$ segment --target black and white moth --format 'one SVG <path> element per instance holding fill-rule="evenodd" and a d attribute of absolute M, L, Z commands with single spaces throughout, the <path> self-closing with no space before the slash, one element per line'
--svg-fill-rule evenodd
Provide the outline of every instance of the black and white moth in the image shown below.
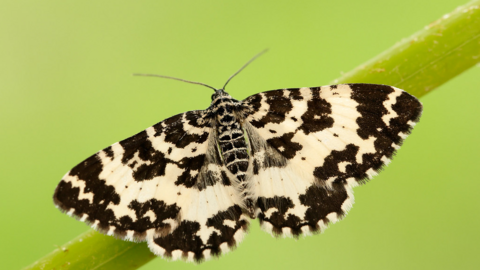
<path fill-rule="evenodd" d="M 353 205 L 352 188 L 375 176 L 384 165 L 388 164 L 421 115 L 422 105 L 416 98 L 401 89 L 384 85 L 362 84 L 348 84 L 273 90 L 253 95 L 240 102 L 232 97 L 223 89 L 218 89 L 196 82 L 189 82 L 206 86 L 215 90 L 211 104 L 207 109 L 182 113 L 167 119 L 133 136 L 101 150 L 76 166 L 64 176 L 54 192 L 54 203 L 61 210 L 87 223 L 100 232 L 130 241 L 146 241 L 153 254 L 174 260 L 181 259 L 198 262 L 227 252 L 241 242 L 247 231 L 250 219 L 259 218 L 262 229 L 276 236 L 297 236 L 320 232 L 343 217 Z M 254 57 L 230 78 L 227 82 L 254 59 Z"/>

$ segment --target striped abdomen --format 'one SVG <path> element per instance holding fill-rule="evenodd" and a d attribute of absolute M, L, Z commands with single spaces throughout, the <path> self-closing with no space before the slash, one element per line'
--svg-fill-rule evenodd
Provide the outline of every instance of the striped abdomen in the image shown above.
<path fill-rule="evenodd" d="M 245 206 L 253 218 L 254 212 L 254 202 L 250 199 L 251 195 L 248 189 L 246 179 L 246 174 L 249 163 L 249 158 L 247 150 L 247 143 L 244 136 L 244 132 L 240 125 L 236 120 L 234 115 L 230 114 L 226 114 L 218 120 L 218 141 L 222 153 L 223 161 L 227 169 L 237 178 L 245 205 Z"/>
<path fill-rule="evenodd" d="M 245 175 L 248 168 L 249 159 L 247 149 L 247 145 L 245 140 L 243 131 L 237 121 L 231 125 L 220 125 L 218 129 L 219 144 L 222 152 L 224 163 L 228 170 L 242 183 L 245 179 Z"/>

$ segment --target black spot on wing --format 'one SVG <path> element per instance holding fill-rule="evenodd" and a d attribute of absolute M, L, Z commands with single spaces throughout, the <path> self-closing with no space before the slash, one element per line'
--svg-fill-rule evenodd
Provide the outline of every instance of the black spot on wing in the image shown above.
<path fill-rule="evenodd" d="M 114 158 L 114 153 L 111 146 L 108 147 L 103 150 L 105 152 L 106 156 L 112 159 Z"/>
<path fill-rule="evenodd" d="M 289 96 L 289 97 L 294 100 L 299 100 L 299 101 L 304 99 L 304 98 L 301 94 L 300 89 L 296 88 L 291 88 L 293 89 L 286 89 L 290 91 Z"/>
<path fill-rule="evenodd" d="M 124 152 L 121 163 L 129 165 L 133 171 L 132 176 L 137 181 L 151 180 L 155 177 L 165 175 L 165 168 L 168 163 L 172 163 L 174 162 L 165 157 L 165 154 L 154 149 L 151 142 L 148 138 L 146 131 L 143 131 L 138 134 L 124 140 L 118 143 L 124 148 Z M 131 162 L 137 157 L 141 160 L 136 160 L 136 162 Z"/>
<path fill-rule="evenodd" d="M 291 159 L 297 154 L 295 153 L 303 148 L 301 144 L 294 142 L 292 142 L 292 138 L 296 134 L 292 132 L 290 133 L 286 133 L 279 137 L 275 137 L 267 140 L 267 141 L 270 145 L 281 153 L 284 157 L 288 159 Z"/>
<path fill-rule="evenodd" d="M 147 135 L 146 131 L 142 131 L 142 132 L 121 141 L 118 143 L 124 148 L 124 153 L 122 157 L 122 163 L 125 164 L 132 158 L 134 154 L 138 152 L 141 156 L 145 159 L 147 155 L 153 151 L 152 147 Z"/>
<path fill-rule="evenodd" d="M 385 130 L 386 126 L 382 118 L 382 117 L 388 113 L 387 109 L 382 103 L 389 99 L 389 94 L 393 93 L 394 89 L 390 86 L 365 84 L 350 84 L 352 91 L 351 98 L 359 104 L 356 109 L 362 115 L 357 120 L 358 127 L 357 133 L 361 138 L 366 140 L 371 136 L 379 137 L 379 130 Z M 396 140 L 398 136 L 394 136 L 390 139 Z"/>
<path fill-rule="evenodd" d="M 235 233 L 239 230 L 247 231 L 248 224 L 246 220 L 239 220 L 242 213 L 242 209 L 237 205 L 233 205 L 225 211 L 221 211 L 212 217 L 207 220 L 206 225 L 209 227 L 213 227 L 221 233 L 218 233 L 215 231 L 211 234 L 207 242 L 207 244 L 212 251 L 212 255 L 221 255 L 220 245 L 225 242 L 230 247 L 235 247 L 237 243 L 234 238 Z M 225 220 L 229 220 L 234 223 L 233 227 L 225 224 Z"/>
<path fill-rule="evenodd" d="M 301 218 L 295 215 L 291 214 L 286 215 L 286 212 L 290 209 L 295 207 L 295 206 L 290 198 L 282 196 L 276 196 L 272 198 L 258 197 L 257 204 L 261 211 L 258 216 L 261 223 L 266 222 L 270 222 L 273 226 L 273 233 L 276 235 L 282 235 L 282 227 L 287 227 L 291 228 L 294 235 L 299 235 L 301 232 Z M 264 213 L 267 212 L 270 208 L 274 208 L 274 210 L 268 218 Z"/>
<path fill-rule="evenodd" d="M 88 199 L 79 200 L 80 188 L 78 187 L 73 187 L 72 183 L 62 180 L 56 188 L 53 199 L 55 204 L 63 211 L 69 211 L 72 207 L 74 210 L 73 214 L 78 217 L 82 217 L 84 213 L 90 215 L 88 220 L 90 223 L 96 220 L 100 222 L 100 227 L 105 227 L 115 220 L 116 218 L 112 210 L 106 208 L 110 202 L 116 202 L 118 205 L 119 198 L 108 191 L 108 187 L 99 187 L 110 194 L 105 197 L 105 194 L 94 195 L 94 204 L 90 204 Z M 105 203 L 99 203 L 102 198 L 106 199 Z"/>
<path fill-rule="evenodd" d="M 320 88 L 316 87 L 317 88 L 310 88 L 312 92 L 312 98 L 307 103 L 307 109 L 305 113 L 300 117 L 303 121 L 302 125 L 298 128 L 301 130 L 307 135 L 311 133 L 317 132 L 333 126 L 334 119 L 330 117 L 331 113 L 331 105 L 327 101 L 320 97 Z"/>
<path fill-rule="evenodd" d="M 205 163 L 205 156 L 206 155 L 203 154 L 192 157 L 184 157 L 178 164 L 178 166 L 182 169 L 184 169 L 184 172 L 179 176 L 175 182 L 176 185 L 183 185 L 189 188 L 192 187 L 197 184 L 198 173 L 194 176 L 192 176 L 192 172 L 190 171 L 195 171 L 200 172 L 200 171 L 202 167 Z"/>
<path fill-rule="evenodd" d="M 259 173 L 260 167 L 261 169 L 261 164 L 259 160 L 256 158 L 254 158 L 252 164 L 253 162 L 253 171 L 254 175 L 258 175 Z"/>
<path fill-rule="evenodd" d="M 365 179 L 367 176 L 366 172 L 371 168 L 378 171 L 384 163 L 380 160 L 382 156 L 377 153 L 369 154 L 362 154 L 362 163 L 357 163 L 356 156 L 359 150 L 359 147 L 353 144 L 348 144 L 344 150 L 339 151 L 335 150 L 331 152 L 331 154 L 326 157 L 323 165 L 315 168 L 314 171 L 314 176 L 323 184 L 331 177 L 335 178 L 334 182 L 345 184 L 347 179 L 351 177 L 355 178 L 357 181 Z M 347 162 L 345 172 L 341 172 L 338 165 L 342 162 Z"/>
<path fill-rule="evenodd" d="M 414 97 L 406 92 L 403 92 L 398 98 L 397 96 L 396 103 L 391 107 L 398 115 L 398 116 L 390 120 L 390 129 L 392 133 L 397 133 L 402 132 L 406 134 L 409 134 L 412 128 L 408 123 L 410 121 L 415 123 L 418 122 L 422 112 L 423 107 L 419 100 Z"/>
<path fill-rule="evenodd" d="M 341 218 L 346 214 L 342 209 L 342 204 L 348 199 L 348 195 L 343 185 L 338 185 L 332 190 L 313 185 L 306 190 L 305 194 L 301 194 L 299 197 L 301 204 L 310 207 L 305 211 L 304 222 L 309 226 L 311 231 L 319 231 L 318 221 L 322 220 L 327 225 L 329 221 L 327 215 L 331 213 L 336 213 Z"/>
<path fill-rule="evenodd" d="M 156 137 L 161 136 L 164 130 L 163 123 L 164 122 L 160 122 L 158 123 L 154 125 L 153 124 L 153 128 L 155 132 L 153 136 Z"/>
<path fill-rule="evenodd" d="M 99 179 L 99 174 L 102 172 L 103 166 L 99 159 L 97 153 L 76 166 L 70 171 L 69 175 L 78 177 L 79 181 L 83 181 L 85 185 L 82 193 L 92 193 L 93 199 L 92 203 L 87 199 L 79 199 L 80 187 L 73 187 L 72 183 L 62 180 L 57 187 L 53 196 L 54 202 L 58 207 L 64 211 L 69 211 L 72 207 L 74 210 L 73 215 L 80 217 L 85 213 L 89 215 L 87 222 L 99 221 L 98 228 L 108 230 L 109 225 L 117 219 L 112 210 L 105 208 L 111 203 L 115 205 L 119 205 L 120 198 L 113 187 L 106 185 L 104 180 Z"/>
<path fill-rule="evenodd" d="M 221 177 L 222 181 L 221 179 L 223 185 L 225 186 L 229 186 L 231 185 L 231 181 L 230 180 L 225 172 L 226 171 L 221 171 Z"/>
<path fill-rule="evenodd" d="M 205 121 L 205 117 L 202 111 L 189 111 L 185 113 L 185 118 L 188 124 L 194 127 L 200 128 L 204 128 L 205 127 L 209 124 L 208 121 Z"/>
<path fill-rule="evenodd" d="M 183 113 L 181 113 L 166 119 L 163 122 L 164 126 L 168 126 L 175 125 L 178 123 L 181 123 L 183 117 Z"/>
<path fill-rule="evenodd" d="M 194 253 L 194 257 L 198 262 L 204 258 L 202 253 L 205 248 L 204 244 L 200 237 L 196 235 L 200 229 L 200 225 L 197 221 L 193 221 L 183 220 L 175 230 L 169 234 L 165 236 L 153 239 L 154 243 L 165 249 L 165 253 L 164 256 L 171 257 L 174 250 L 181 250 L 184 254 L 188 254 L 189 250 Z"/>
<path fill-rule="evenodd" d="M 258 128 L 264 127 L 267 123 L 282 123 L 285 119 L 285 115 L 290 112 L 293 107 L 290 98 L 284 96 L 284 90 L 275 90 L 271 91 L 263 92 L 263 97 L 262 97 L 269 106 L 267 113 L 259 120 L 252 120 L 251 123 L 254 126 Z M 259 102 L 257 97 L 253 101 Z M 247 99 L 247 101 L 249 105 L 251 100 Z M 261 96 L 261 94 L 256 95 Z"/>
<path fill-rule="evenodd" d="M 133 201 L 127 206 L 135 212 L 136 220 L 134 221 L 128 216 L 123 216 L 112 225 L 116 226 L 120 230 L 133 230 L 139 234 L 137 237 L 142 239 L 146 236 L 139 237 L 141 233 L 149 229 L 154 228 L 158 234 L 163 236 L 168 234 L 171 229 L 170 225 L 167 223 L 162 223 L 167 219 L 176 219 L 181 209 L 176 204 L 170 205 L 166 204 L 164 201 L 160 201 L 155 199 L 151 199 L 143 203 L 141 203 L 136 200 Z M 146 215 L 149 211 L 153 212 L 154 218 L 152 219 Z"/>
<path fill-rule="evenodd" d="M 252 114 L 257 112 L 260 110 L 261 106 L 262 95 L 260 94 L 256 94 L 249 97 L 243 101 L 243 107 L 245 107 L 248 112 Z"/>
<path fill-rule="evenodd" d="M 165 134 L 165 141 L 174 144 L 178 148 L 184 148 L 190 144 L 194 142 L 199 143 L 204 143 L 207 139 L 209 134 L 205 131 L 199 134 L 193 133 L 185 129 L 186 125 L 192 126 L 198 128 L 203 128 L 209 126 L 209 121 L 205 120 L 203 114 L 199 111 L 190 111 L 183 114 L 179 114 L 169 118 L 153 126 L 155 132 L 154 137 L 162 136 L 160 135 Z M 183 118 L 185 115 L 185 121 Z"/>
<path fill-rule="evenodd" d="M 181 125 L 182 121 L 183 113 L 182 114 L 178 114 L 169 118 L 165 119 L 165 120 L 154 125 L 153 127 L 155 131 L 154 137 L 157 137 L 162 135 L 169 127 Z"/>
<path fill-rule="evenodd" d="M 117 193 L 116 195 L 114 188 L 111 186 L 106 185 L 104 180 L 100 180 L 99 176 L 103 169 L 103 166 L 98 157 L 98 154 L 95 154 L 76 166 L 68 173 L 72 176 L 77 176 L 80 181 L 84 181 L 85 185 L 84 192 L 87 193 L 92 192 L 94 196 L 93 197 L 93 202 L 94 204 L 98 203 L 103 200 L 107 200 L 117 205 L 121 201 Z"/>
<path fill-rule="evenodd" d="M 375 142 L 376 149 L 380 152 L 384 152 L 388 158 L 392 157 L 395 150 L 391 147 L 391 142 L 393 142 L 397 145 L 402 145 L 403 139 L 398 133 L 402 133 L 407 135 L 411 133 L 412 127 L 409 122 L 417 123 L 418 122 L 422 112 L 423 107 L 419 100 L 406 92 L 403 92 L 396 98 L 396 102 L 392 105 L 392 109 L 397 113 L 397 116 L 389 120 L 389 125 L 385 125 L 379 133 L 379 139 Z"/>
<path fill-rule="evenodd" d="M 201 134 L 194 134 L 190 133 L 184 129 L 183 124 L 178 124 L 178 125 L 166 127 L 165 131 L 165 141 L 174 144 L 178 148 L 184 148 L 194 142 L 199 143 L 199 144 L 203 143 L 207 140 L 209 133 L 205 131 Z"/>

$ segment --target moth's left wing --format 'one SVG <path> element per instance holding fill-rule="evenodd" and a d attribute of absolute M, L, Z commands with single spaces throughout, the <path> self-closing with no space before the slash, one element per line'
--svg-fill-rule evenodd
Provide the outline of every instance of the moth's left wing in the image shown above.
<path fill-rule="evenodd" d="M 243 105 L 246 109 L 244 125 L 250 141 L 253 159 L 251 181 L 258 197 L 258 215 L 263 224 L 264 229 L 280 234 L 298 234 L 318 231 L 330 221 L 335 221 L 343 216 L 350 208 L 353 202 L 351 188 L 376 175 L 383 165 L 387 164 L 420 117 L 422 106 L 418 100 L 404 91 L 390 86 L 365 84 L 351 84 L 309 88 L 274 90 L 253 95 L 243 101 Z"/>
<path fill-rule="evenodd" d="M 199 261 L 226 252 L 241 241 L 248 225 L 248 217 L 242 214 L 241 200 L 237 195 L 237 188 L 230 182 L 228 173 L 221 161 L 217 150 L 216 135 L 209 122 L 203 121 L 203 111 L 190 111 L 169 118 L 131 137 L 112 145 L 98 152 L 76 166 L 63 177 L 54 194 L 54 202 L 59 209 L 89 224 L 100 232 L 126 240 L 147 241 L 150 248 L 156 255 L 173 259 L 182 259 Z"/>

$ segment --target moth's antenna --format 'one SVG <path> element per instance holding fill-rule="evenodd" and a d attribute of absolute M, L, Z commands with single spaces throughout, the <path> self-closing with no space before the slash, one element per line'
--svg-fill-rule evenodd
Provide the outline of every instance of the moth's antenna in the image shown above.
<path fill-rule="evenodd" d="M 269 50 L 267 49 L 264 50 L 256 55 L 245 64 L 236 72 L 231 76 L 230 77 L 225 84 L 222 89 L 225 89 L 226 86 L 232 78 L 236 76 L 239 73 L 247 66 L 257 58 Z"/>
<path fill-rule="evenodd" d="M 154 74 L 133 74 L 133 76 L 141 76 L 158 77 L 163 78 L 176 80 L 184 82 L 193 84 L 202 85 L 212 89 L 215 91 L 218 91 L 215 88 L 210 86 L 203 83 L 191 81 L 186 80 L 174 77 L 167 76 Z"/>

